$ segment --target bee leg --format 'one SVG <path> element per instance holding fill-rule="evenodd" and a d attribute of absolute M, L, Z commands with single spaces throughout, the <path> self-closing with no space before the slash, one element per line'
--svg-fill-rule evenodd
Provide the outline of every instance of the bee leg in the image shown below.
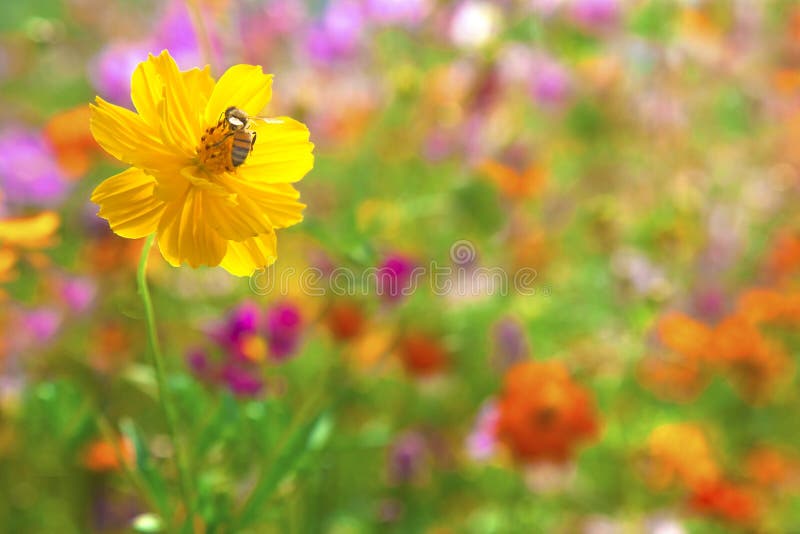
<path fill-rule="evenodd" d="M 254 145 L 256 141 L 257 133 L 255 132 L 253 132 L 252 137 L 250 149 L 250 152 L 252 152 Z"/>
<path fill-rule="evenodd" d="M 232 132 L 225 134 L 225 135 L 221 140 L 216 143 L 209 145 L 209 148 L 214 147 L 216 147 L 225 142 L 230 136 L 234 135 L 234 133 Z"/>

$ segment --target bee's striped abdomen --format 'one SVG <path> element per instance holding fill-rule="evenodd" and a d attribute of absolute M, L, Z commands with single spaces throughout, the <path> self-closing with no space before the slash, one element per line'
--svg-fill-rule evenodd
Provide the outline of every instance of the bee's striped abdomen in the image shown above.
<path fill-rule="evenodd" d="M 232 166 L 236 167 L 244 163 L 252 148 L 253 136 L 252 132 L 241 130 L 234 134 L 231 153 Z"/>

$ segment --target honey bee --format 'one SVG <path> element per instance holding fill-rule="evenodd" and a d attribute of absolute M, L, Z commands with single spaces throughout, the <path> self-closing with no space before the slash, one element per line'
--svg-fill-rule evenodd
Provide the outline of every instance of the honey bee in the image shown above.
<path fill-rule="evenodd" d="M 224 122 L 229 131 L 225 138 L 232 135 L 233 139 L 231 153 L 231 163 L 233 167 L 237 167 L 243 164 L 252 151 L 256 138 L 256 133 L 250 129 L 251 123 L 250 118 L 246 112 L 233 106 L 226 108 L 224 113 L 224 117 L 220 122 Z"/>

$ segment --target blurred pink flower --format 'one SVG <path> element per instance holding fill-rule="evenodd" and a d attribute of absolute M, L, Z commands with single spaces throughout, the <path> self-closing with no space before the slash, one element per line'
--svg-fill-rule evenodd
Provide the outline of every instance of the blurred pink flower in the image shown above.
<path fill-rule="evenodd" d="M 366 10 L 369 17 L 374 21 L 380 24 L 393 25 L 393 24 L 410 26 L 419 24 L 428 13 L 430 8 L 430 2 L 427 0 L 366 0 Z"/>
<path fill-rule="evenodd" d="M 549 107 L 558 107 L 565 103 L 572 91 L 572 77 L 567 68 L 553 58 L 541 57 L 535 61 L 531 76 L 530 89 L 531 95 L 537 103 Z"/>
<path fill-rule="evenodd" d="M 620 7 L 619 0 L 573 0 L 571 11 L 571 16 L 574 21 L 583 26 L 590 29 L 603 29 L 615 26 L 620 18 Z"/>
<path fill-rule="evenodd" d="M 51 207 L 58 205 L 64 200 L 69 190 L 69 185 L 56 162 L 53 153 L 42 136 L 37 133 L 18 127 L 10 127 L 0 132 L 0 188 L 2 201 L 8 206 Z"/>
<path fill-rule="evenodd" d="M 499 413 L 496 403 L 493 398 L 483 404 L 476 418 L 475 424 L 470 434 L 468 435 L 466 443 L 467 452 L 472 459 L 479 460 L 486 460 L 490 458 L 495 454 L 497 447 L 496 429 L 499 417 Z"/>
<path fill-rule="evenodd" d="M 53 340 L 60 329 L 63 319 L 62 314 L 55 309 L 45 308 L 39 308 L 30 311 L 24 312 L 21 317 L 22 337 L 27 340 L 33 345 L 43 345 Z"/>
<path fill-rule="evenodd" d="M 86 312 L 91 306 L 95 298 L 97 289 L 95 283 L 91 278 L 83 277 L 73 277 L 64 279 L 61 283 L 60 290 L 61 297 L 70 310 L 78 314 Z"/>

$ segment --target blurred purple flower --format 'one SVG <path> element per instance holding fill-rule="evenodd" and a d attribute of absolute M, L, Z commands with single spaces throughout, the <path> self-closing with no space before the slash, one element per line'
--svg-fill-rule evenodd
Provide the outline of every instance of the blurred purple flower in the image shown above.
<path fill-rule="evenodd" d="M 583 26 L 590 29 L 602 29 L 614 26 L 618 21 L 620 14 L 620 6 L 618 0 L 573 0 L 571 12 L 571 16 L 574 21 Z"/>
<path fill-rule="evenodd" d="M 504 317 L 495 324 L 492 330 L 493 348 L 492 361 L 495 367 L 500 371 L 504 371 L 509 367 L 527 358 L 530 354 L 530 350 L 525 332 L 523 326 L 517 321 L 509 317 Z"/>
<path fill-rule="evenodd" d="M 63 280 L 60 289 L 61 298 L 72 311 L 80 314 L 85 312 L 90 308 L 95 297 L 97 289 L 93 279 L 82 277 L 73 277 Z"/>
<path fill-rule="evenodd" d="M 114 43 L 107 45 L 99 55 L 95 57 L 90 66 L 89 77 L 94 88 L 101 97 L 116 104 L 130 107 L 131 77 L 138 63 L 146 59 L 148 52 L 153 52 L 152 48 L 145 41 L 135 43 Z"/>
<path fill-rule="evenodd" d="M 726 310 L 726 297 L 724 291 L 717 287 L 709 286 L 701 289 L 694 294 L 693 299 L 693 307 L 697 318 L 709 322 L 714 322 L 722 318 Z"/>
<path fill-rule="evenodd" d="M 530 85 L 530 92 L 535 101 L 542 105 L 554 107 L 559 106 L 565 102 L 569 96 L 572 90 L 572 80 L 569 71 L 561 64 L 553 59 L 544 57 L 536 60 L 533 70 Z"/>
<path fill-rule="evenodd" d="M 203 378 L 210 378 L 211 364 L 208 354 L 204 349 L 197 348 L 188 352 L 186 359 L 188 365 L 192 372 Z"/>
<path fill-rule="evenodd" d="M 385 258 L 377 270 L 377 294 L 387 301 L 396 301 L 408 295 L 413 290 L 412 283 L 412 277 L 415 266 L 414 262 L 408 257 L 398 254 L 392 254 Z"/>
<path fill-rule="evenodd" d="M 388 475 L 390 482 L 394 484 L 402 484 L 411 482 L 420 476 L 427 462 L 427 443 L 425 438 L 420 432 L 410 431 L 399 436 L 392 445 L 389 452 Z"/>
<path fill-rule="evenodd" d="M 319 23 L 310 30 L 307 40 L 307 49 L 311 58 L 321 63 L 328 63 L 351 57 L 356 51 L 361 41 L 364 28 L 364 15 L 361 5 L 352 0 L 334 0 L 328 6 Z"/>
<path fill-rule="evenodd" d="M 185 2 L 174 1 L 169 3 L 154 34 L 137 41 L 109 43 L 91 63 L 89 77 L 99 95 L 109 101 L 124 106 L 130 106 L 131 78 L 136 66 L 147 58 L 148 53 L 157 54 L 165 49 L 169 50 L 179 67 L 184 70 L 202 66 L 205 62 Z M 211 53 L 218 59 L 220 48 L 216 35 L 212 33 L 209 37 L 211 44 Z M 207 23 L 206 27 L 214 28 Z"/>
<path fill-rule="evenodd" d="M 485 460 L 491 457 L 495 452 L 497 447 L 496 428 L 499 417 L 499 413 L 495 401 L 492 399 L 487 401 L 482 405 L 475 422 L 473 429 L 467 438 L 466 446 L 468 455 L 476 460 Z"/>
<path fill-rule="evenodd" d="M 283 361 L 297 352 L 300 343 L 303 323 L 299 309 L 291 303 L 281 303 L 269 310 L 266 316 L 266 330 L 269 349 L 269 357 L 274 360 Z"/>
<path fill-rule="evenodd" d="M 69 190 L 69 185 L 59 168 L 49 147 L 42 136 L 18 127 L 9 127 L 0 134 L 0 189 L 4 202 L 10 206 L 54 207 L 64 200 Z"/>
<path fill-rule="evenodd" d="M 152 52 L 157 53 L 164 49 L 169 50 L 180 69 L 189 69 L 202 66 L 206 64 L 186 3 L 182 1 L 173 1 L 169 5 L 153 37 Z M 220 48 L 216 34 L 210 32 L 209 37 L 213 55 L 218 57 Z M 211 29 L 215 27 L 209 20 L 205 27 Z M 146 59 L 141 57 L 140 61 Z"/>
<path fill-rule="evenodd" d="M 378 24 L 393 25 L 405 25 L 410 26 L 419 24 L 427 14 L 429 9 L 429 2 L 426 0 L 366 0 L 366 10 L 369 17 Z"/>

